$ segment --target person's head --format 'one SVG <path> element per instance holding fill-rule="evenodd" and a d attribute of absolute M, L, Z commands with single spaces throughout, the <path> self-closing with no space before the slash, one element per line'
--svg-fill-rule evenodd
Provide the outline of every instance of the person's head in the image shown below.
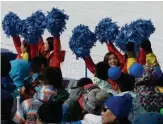
<path fill-rule="evenodd" d="M 117 81 L 118 87 L 118 88 L 120 91 L 121 92 L 130 91 L 134 90 L 135 80 L 136 79 L 132 76 L 128 74 L 124 73 L 122 73 L 120 77 L 119 77 Z"/>
<path fill-rule="evenodd" d="M 45 52 L 50 51 L 54 50 L 53 49 L 53 37 L 49 37 L 45 40 L 47 41 L 44 43 L 44 50 Z"/>
<path fill-rule="evenodd" d="M 6 55 L 2 55 L 1 58 L 1 77 L 5 77 L 8 76 L 11 69 L 11 65 L 9 59 Z"/>
<path fill-rule="evenodd" d="M 118 66 L 119 64 L 118 59 L 116 55 L 117 54 L 111 53 L 113 52 L 109 52 L 105 54 L 104 59 L 104 63 L 108 64 L 110 67 Z"/>
<path fill-rule="evenodd" d="M 93 84 L 92 80 L 89 78 L 82 78 L 77 81 L 77 86 L 75 87 L 80 87 L 84 86 L 88 84 Z"/>
<path fill-rule="evenodd" d="M 107 80 L 108 78 L 107 72 L 108 70 L 108 64 L 107 64 L 103 62 L 98 62 L 96 65 L 95 70 L 96 74 L 95 75 L 96 77 L 103 80 Z"/>
<path fill-rule="evenodd" d="M 55 87 L 56 88 L 62 88 L 62 78 L 63 80 L 62 75 L 61 69 L 54 67 L 47 67 L 43 72 L 44 84 L 47 85 L 51 85 Z"/>
<path fill-rule="evenodd" d="M 104 102 L 106 101 L 108 97 L 112 96 L 112 94 L 108 94 L 107 92 L 100 89 L 96 89 L 98 88 L 94 89 L 89 92 L 84 94 L 83 101 L 83 108 L 85 112 L 97 115 L 100 115 L 102 111 L 103 105 L 104 107 Z"/>
<path fill-rule="evenodd" d="M 27 52 L 28 52 L 29 46 L 28 44 L 23 41 L 21 43 L 21 49 L 22 53 Z"/>
<path fill-rule="evenodd" d="M 62 119 L 62 103 L 57 101 L 54 102 L 54 101 L 46 103 L 45 103 L 42 105 L 41 106 L 37 112 L 37 124 L 53 123 L 61 123 Z"/>
<path fill-rule="evenodd" d="M 131 110 L 132 106 L 132 98 L 130 94 L 126 94 L 122 96 L 113 96 L 107 99 L 107 101 L 105 103 L 105 107 L 103 108 L 103 112 L 101 113 L 102 115 L 102 123 L 105 124 L 126 124 L 130 123 L 127 118 Z"/>
<path fill-rule="evenodd" d="M 163 115 L 159 114 L 161 113 L 153 112 L 148 112 L 146 113 L 142 113 L 131 123 L 134 124 L 163 124 Z"/>
<path fill-rule="evenodd" d="M 151 43 L 149 40 L 144 40 L 141 44 L 141 49 L 142 47 L 145 51 L 149 52 L 152 52 Z"/>
<path fill-rule="evenodd" d="M 38 56 L 34 57 L 31 61 L 31 64 L 32 70 L 34 73 L 38 73 L 48 66 L 48 63 L 46 58 L 42 56 Z"/>

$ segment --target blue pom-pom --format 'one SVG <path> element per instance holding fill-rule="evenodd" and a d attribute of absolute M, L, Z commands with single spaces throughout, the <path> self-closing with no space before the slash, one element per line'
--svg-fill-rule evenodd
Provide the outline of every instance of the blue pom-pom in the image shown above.
<path fill-rule="evenodd" d="M 149 38 L 152 33 L 154 33 L 155 29 L 155 28 L 151 20 L 139 19 L 137 20 L 132 22 L 131 24 L 133 27 L 134 28 L 136 29 L 134 30 L 139 30 L 140 34 L 141 32 L 142 39 L 146 40 L 147 39 Z"/>
<path fill-rule="evenodd" d="M 119 67 L 114 66 L 114 67 L 109 68 L 108 71 L 108 77 L 113 80 L 117 80 L 121 75 L 122 72 L 121 71 Z"/>
<path fill-rule="evenodd" d="M 141 64 L 137 63 L 133 64 L 129 69 L 129 74 L 135 77 L 136 78 L 138 78 L 142 76 L 144 72 L 144 68 Z"/>
<path fill-rule="evenodd" d="M 122 51 L 126 52 L 126 44 L 129 42 L 134 42 L 135 46 L 135 51 L 138 51 L 138 48 L 142 41 L 142 39 L 140 35 L 140 32 L 138 30 L 134 30 L 131 25 L 126 24 L 126 25 L 122 27 L 115 41 L 116 46 L 120 48 Z"/>
<path fill-rule="evenodd" d="M 66 20 L 70 19 L 69 18 L 69 16 L 64 13 L 65 12 L 56 8 L 51 8 L 53 9 L 49 12 L 48 13 L 47 17 L 46 18 L 46 27 L 47 29 L 53 36 L 58 37 L 61 35 L 64 30 L 65 28 L 66 30 Z"/>
<path fill-rule="evenodd" d="M 22 22 L 21 24 L 21 19 L 14 13 L 13 12 L 9 12 L 6 16 L 5 14 L 4 20 L 2 22 L 2 27 L 5 33 L 8 37 L 13 36 L 19 35 L 21 30 L 20 29 Z"/>
<path fill-rule="evenodd" d="M 86 26 L 79 24 L 81 25 L 79 25 L 75 28 L 74 29 L 72 32 L 72 37 L 70 39 L 69 44 L 70 48 L 77 57 L 77 58 L 80 57 L 85 57 L 90 55 L 90 50 L 94 45 L 96 41 L 96 37 L 95 34 L 90 31 L 88 26 Z"/>
<path fill-rule="evenodd" d="M 155 28 L 152 23 L 151 20 L 145 20 L 139 19 L 135 21 L 134 21 L 129 24 L 127 24 L 121 28 L 121 29 L 115 41 L 116 46 L 120 48 L 122 51 L 126 52 L 126 46 L 127 42 L 134 42 L 135 46 L 135 52 L 139 51 L 139 48 L 142 41 L 145 40 L 149 39 L 150 35 L 155 31 Z"/>
<path fill-rule="evenodd" d="M 159 79 L 163 74 L 163 72 L 162 72 L 160 67 L 156 66 L 155 68 L 154 66 L 154 71 L 156 75 L 156 79 Z"/>
<path fill-rule="evenodd" d="M 34 13 L 29 17 L 24 20 L 23 21 L 23 27 L 21 33 L 21 34 L 23 37 L 25 41 L 26 42 L 30 44 L 30 43 L 37 44 L 39 41 L 41 37 L 41 34 L 42 36 L 46 27 L 46 20 L 45 20 L 46 18 L 44 14 L 45 13 L 40 12 L 42 11 L 37 11 Z"/>
<path fill-rule="evenodd" d="M 117 34 L 118 36 L 119 30 L 119 26 L 115 23 L 117 22 L 112 22 L 112 19 L 110 18 L 105 18 L 101 20 L 98 24 L 95 29 L 95 33 L 98 40 L 102 43 L 107 42 L 105 41 L 110 42 L 114 42 L 114 39 L 115 41 Z"/>

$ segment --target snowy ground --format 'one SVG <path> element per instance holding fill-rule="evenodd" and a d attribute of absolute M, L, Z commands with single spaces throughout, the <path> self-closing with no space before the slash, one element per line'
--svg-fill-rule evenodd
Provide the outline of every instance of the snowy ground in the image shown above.
<path fill-rule="evenodd" d="M 89 26 L 92 31 L 94 31 L 95 27 L 99 21 L 103 18 L 108 17 L 112 17 L 113 20 L 118 22 L 119 27 L 133 20 L 140 18 L 148 19 L 152 19 L 153 22 L 156 28 L 155 32 L 150 38 L 152 45 L 153 50 L 157 57 L 160 64 L 163 69 L 163 27 L 162 23 L 163 21 L 163 16 L 161 16 L 163 11 L 163 2 L 108 2 L 74 2 L 44 2 L 40 2 L 1 2 L 1 19 L 3 19 L 6 14 L 10 11 L 15 12 L 20 18 L 24 19 L 29 16 L 34 12 L 38 10 L 42 10 L 44 12 L 50 11 L 53 7 L 57 7 L 65 10 L 65 11 L 70 17 L 67 23 L 67 29 L 61 37 L 62 44 L 62 48 L 67 50 L 66 59 L 62 66 L 63 74 L 64 77 L 76 78 L 77 79 L 85 75 L 85 65 L 82 59 L 76 60 L 75 55 L 73 55 L 69 48 L 68 42 L 70 37 L 72 33 L 71 32 L 74 27 L 80 24 L 84 24 Z M 106 46 L 99 43 L 93 48 L 91 54 L 94 61 L 97 62 L 103 59 L 103 57 L 107 51 Z M 11 39 L 7 38 L 1 28 L 1 47 L 9 49 L 16 52 Z M 46 30 L 45 32 L 44 39 L 50 35 Z M 88 72 L 89 77 L 94 76 L 89 73 Z"/>

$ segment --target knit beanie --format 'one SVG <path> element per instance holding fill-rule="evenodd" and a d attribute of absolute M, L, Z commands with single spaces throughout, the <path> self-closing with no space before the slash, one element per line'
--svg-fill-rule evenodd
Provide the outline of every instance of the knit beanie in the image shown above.
<path fill-rule="evenodd" d="M 133 124 L 163 124 L 163 115 L 159 114 L 161 113 L 151 112 L 147 112 L 149 113 L 143 113 L 138 116 L 133 122 Z"/>
<path fill-rule="evenodd" d="M 113 96 L 107 99 L 107 101 L 105 103 L 106 107 L 117 117 L 115 118 L 124 118 L 128 117 L 129 114 L 131 110 L 132 106 L 132 98 L 130 94 L 125 94 L 122 96 Z"/>
<path fill-rule="evenodd" d="M 108 93 L 100 89 L 94 89 L 89 92 L 85 94 L 84 93 L 83 103 L 83 107 L 85 111 L 89 113 L 98 115 L 101 114 L 101 113 L 104 103 L 107 99 L 109 95 Z"/>

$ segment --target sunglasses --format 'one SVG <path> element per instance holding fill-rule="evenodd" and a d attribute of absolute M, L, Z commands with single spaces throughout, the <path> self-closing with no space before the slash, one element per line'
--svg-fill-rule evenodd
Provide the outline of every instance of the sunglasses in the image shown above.
<path fill-rule="evenodd" d="M 106 108 L 103 108 L 102 111 L 105 112 L 109 109 Z"/>

